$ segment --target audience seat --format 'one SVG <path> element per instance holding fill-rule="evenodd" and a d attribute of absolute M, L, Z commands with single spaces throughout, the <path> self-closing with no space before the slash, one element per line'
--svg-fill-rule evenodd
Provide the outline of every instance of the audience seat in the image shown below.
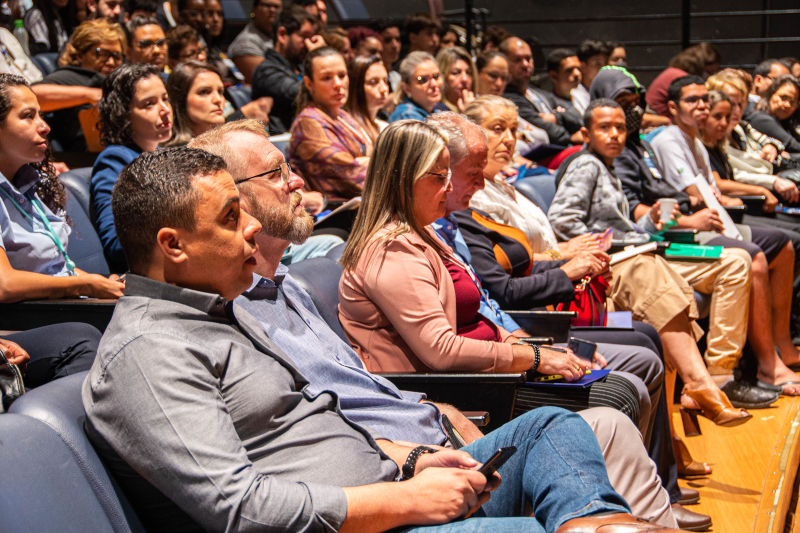
<path fill-rule="evenodd" d="M 239 109 L 252 101 L 252 87 L 236 86 L 231 86 L 226 89 L 228 98 L 236 109 Z"/>
<path fill-rule="evenodd" d="M 5 486 L 14 489 L 4 491 L 4 497 L 0 499 L 0 514 L 3 518 L 0 529 L 17 533 L 45 531 L 112 531 L 116 533 L 136 533 L 145 531 L 132 509 L 96 454 L 83 430 L 85 414 L 81 397 L 81 386 L 88 372 L 84 372 L 59 379 L 30 391 L 12 404 L 8 414 L 0 416 L 0 466 Z"/>
<path fill-rule="evenodd" d="M 338 262 L 341 258 L 346 247 L 346 243 L 341 243 L 343 244 L 338 245 L 330 250 L 325 256 L 326 257 Z"/>
<path fill-rule="evenodd" d="M 391 381 L 402 390 L 424 392 L 430 400 L 451 404 L 463 411 L 489 411 L 490 417 L 485 431 L 492 431 L 511 419 L 516 395 L 516 388 L 525 381 L 526 373 L 490 374 L 456 373 L 426 374 L 385 373 L 381 375 Z M 342 266 L 332 259 L 325 257 L 307 259 L 290 265 L 288 271 L 310 296 L 319 313 L 330 327 L 346 342 L 350 344 L 338 320 L 338 286 L 342 271 Z"/>
<path fill-rule="evenodd" d="M 289 146 L 291 136 L 289 132 L 283 134 L 271 136 L 269 139 L 271 143 L 283 153 L 284 157 L 288 159 L 288 155 L 287 151 Z"/>
<path fill-rule="evenodd" d="M 33 62 L 41 72 L 43 76 L 46 76 L 54 71 L 57 67 L 58 53 L 42 53 L 33 56 L 31 58 Z"/>
<path fill-rule="evenodd" d="M 68 252 L 70 257 L 79 268 L 88 272 L 107 276 L 111 272 L 104 255 L 102 245 L 90 218 L 90 202 L 89 181 L 92 168 L 80 168 L 61 174 L 59 178 L 67 190 L 67 214 L 72 219 L 73 225 L 72 232 L 69 239 Z"/>
<path fill-rule="evenodd" d="M 556 193 L 555 179 L 554 175 L 542 174 L 523 178 L 513 183 L 515 189 L 545 212 L 546 214 L 553 199 Z"/>

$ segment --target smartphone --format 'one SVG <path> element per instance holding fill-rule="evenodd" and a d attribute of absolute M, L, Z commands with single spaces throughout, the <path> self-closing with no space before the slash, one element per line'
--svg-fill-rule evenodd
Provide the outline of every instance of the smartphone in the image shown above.
<path fill-rule="evenodd" d="M 573 352 L 577 356 L 582 359 L 592 362 L 594 361 L 594 357 L 597 349 L 597 344 L 593 342 L 580 339 L 573 337 L 569 337 L 568 346 Z"/>
<path fill-rule="evenodd" d="M 500 448 L 488 461 L 487 460 L 479 470 L 488 480 L 506 461 L 516 453 L 517 448 L 513 446 Z"/>

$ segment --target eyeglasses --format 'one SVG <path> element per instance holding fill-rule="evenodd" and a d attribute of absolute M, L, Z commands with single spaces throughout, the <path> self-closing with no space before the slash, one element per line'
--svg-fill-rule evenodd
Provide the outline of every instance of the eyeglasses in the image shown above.
<path fill-rule="evenodd" d="M 100 62 L 104 63 L 107 62 L 109 58 L 113 58 L 115 63 L 121 62 L 122 58 L 122 53 L 117 51 L 110 51 L 105 49 L 99 48 L 95 48 L 93 51 Z"/>
<path fill-rule="evenodd" d="M 696 105 L 701 101 L 706 104 L 708 104 L 710 100 L 709 95 L 708 94 L 701 96 L 690 96 L 683 98 L 678 99 L 684 102 L 691 106 Z"/>
<path fill-rule="evenodd" d="M 155 41 L 147 40 L 141 40 L 136 43 L 137 47 L 143 50 L 149 50 L 155 47 L 162 49 L 167 48 L 167 42 L 166 38 L 163 38 Z"/>
<path fill-rule="evenodd" d="M 440 77 L 440 73 L 436 73 L 436 74 L 424 76 L 417 76 L 416 78 L 416 82 L 420 85 L 426 85 L 432 80 L 438 81 Z"/>
<path fill-rule="evenodd" d="M 487 71 L 485 72 L 490 81 L 493 83 L 499 80 L 502 80 L 503 82 L 507 82 L 509 78 L 509 74 L 503 74 L 495 72 Z"/>
<path fill-rule="evenodd" d="M 452 171 L 448 167 L 448 170 L 446 174 L 445 173 L 441 173 L 429 172 L 425 174 L 435 176 L 446 179 L 442 187 L 446 189 L 449 185 L 451 181 L 452 175 Z"/>
<path fill-rule="evenodd" d="M 207 57 L 208 49 L 204 47 L 194 51 L 187 52 L 179 55 L 179 59 L 183 61 L 187 61 L 193 59 L 197 59 L 202 55 Z"/>
<path fill-rule="evenodd" d="M 291 174 L 291 168 L 287 162 L 282 162 L 279 167 L 269 170 L 260 174 L 243 179 L 237 182 L 237 184 L 243 183 L 247 181 L 265 176 L 279 171 L 281 172 L 280 176 L 283 183 L 289 183 L 289 179 Z M 275 180 L 274 176 L 267 181 L 274 182 Z"/>
<path fill-rule="evenodd" d="M 788 95 L 784 94 L 777 94 L 778 98 L 780 99 L 782 103 L 785 103 L 791 106 L 797 105 L 798 101 L 798 100 Z"/>

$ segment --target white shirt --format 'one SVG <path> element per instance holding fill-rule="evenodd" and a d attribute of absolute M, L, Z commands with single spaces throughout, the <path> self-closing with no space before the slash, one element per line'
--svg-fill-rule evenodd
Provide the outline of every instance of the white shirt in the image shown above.
<path fill-rule="evenodd" d="M 708 153 L 700 140 L 689 136 L 675 124 L 666 128 L 651 141 L 651 145 L 662 168 L 664 179 L 679 191 L 681 191 L 694 184 L 696 175 L 702 175 L 712 187 L 716 188 L 713 177 Z"/>
<path fill-rule="evenodd" d="M 546 215 L 539 207 L 518 192 L 513 197 L 514 189 L 509 185 L 492 181 L 487 179 L 483 190 L 477 192 L 470 201 L 470 207 L 484 212 L 491 216 L 495 221 L 518 228 L 525 234 L 534 253 L 539 253 L 549 250 L 557 249 L 558 242 Z M 496 180 L 502 180 L 498 176 Z"/>
<path fill-rule="evenodd" d="M 578 112 L 582 115 L 584 114 L 590 102 L 590 96 L 589 91 L 585 88 L 583 84 L 579 84 L 577 88 L 573 89 L 570 94 L 573 105 Z"/>
<path fill-rule="evenodd" d="M 26 79 L 31 84 L 39 81 L 43 79 L 43 75 L 26 54 L 19 42 L 10 31 L 4 28 L 0 28 L 0 53 L 4 56 L 0 60 L 0 73 L 5 73 L 19 75 Z"/>

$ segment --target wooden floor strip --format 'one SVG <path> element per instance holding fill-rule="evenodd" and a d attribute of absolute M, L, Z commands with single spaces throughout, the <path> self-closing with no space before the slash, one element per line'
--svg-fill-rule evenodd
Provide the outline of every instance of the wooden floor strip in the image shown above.
<path fill-rule="evenodd" d="M 769 409 L 752 411 L 753 420 L 736 428 L 720 428 L 704 418 L 700 420 L 703 436 L 683 439 L 695 460 L 710 463 L 714 471 L 710 476 L 690 481 L 681 480 L 682 485 L 697 488 L 701 494 L 701 503 L 688 509 L 710 515 L 714 523 L 713 531 L 727 533 L 800 533 L 800 528 L 793 524 L 797 502 L 792 499 L 800 458 L 800 398 L 783 397 Z M 684 435 L 677 410 L 672 413 L 679 434 Z M 790 519 L 786 528 L 788 514 Z"/>

